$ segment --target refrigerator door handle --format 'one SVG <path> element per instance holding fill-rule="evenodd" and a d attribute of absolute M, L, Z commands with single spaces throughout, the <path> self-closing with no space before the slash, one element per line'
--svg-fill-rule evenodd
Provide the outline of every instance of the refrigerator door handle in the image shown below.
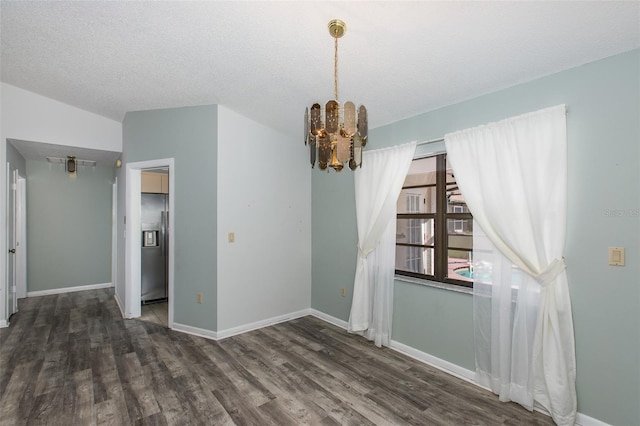
<path fill-rule="evenodd" d="M 168 253 L 169 249 L 168 244 L 168 225 L 169 221 L 168 219 L 169 211 L 165 210 L 161 212 L 162 245 L 162 255 L 165 260 L 164 278 L 165 286 L 165 297 L 168 297 Z M 166 200 L 165 202 L 165 209 L 166 207 Z"/>
<path fill-rule="evenodd" d="M 161 233 L 160 238 L 162 243 L 160 244 L 162 248 L 162 252 L 163 258 L 165 254 L 166 234 L 166 212 L 162 210 L 161 215 L 161 227 L 160 225 Z"/>

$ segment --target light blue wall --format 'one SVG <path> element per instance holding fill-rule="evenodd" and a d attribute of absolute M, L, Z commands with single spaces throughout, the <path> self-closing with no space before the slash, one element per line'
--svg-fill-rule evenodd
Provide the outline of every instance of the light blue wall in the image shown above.
<path fill-rule="evenodd" d="M 355 208 L 353 174 L 346 168 L 340 173 L 320 171 L 317 167 L 312 172 L 312 289 L 311 303 L 312 308 L 344 320 L 348 319 L 351 301 L 357 250 L 357 230 L 355 222 Z M 347 297 L 341 297 L 340 288 L 347 288 Z"/>
<path fill-rule="evenodd" d="M 27 290 L 30 292 L 85 285 L 111 283 L 111 199 L 113 172 L 110 167 L 84 167 L 80 166 L 76 178 L 69 178 L 62 164 L 55 165 L 40 161 L 27 160 L 26 164 L 27 180 Z"/>
<path fill-rule="evenodd" d="M 175 250 L 174 299 L 174 322 L 181 324 L 216 331 L 217 323 L 217 284 L 216 280 L 217 268 L 216 228 L 217 216 L 217 105 L 133 112 L 126 113 L 123 125 L 123 163 L 169 158 L 175 158 L 174 186 L 170 191 L 175 197 L 174 228 Z M 119 193 L 125 193 L 124 164 L 118 176 Z M 123 228 L 124 200 L 119 205 L 119 226 Z M 196 303 L 196 293 L 203 293 L 203 304 Z M 119 270 L 124 270 L 124 258 L 119 264 Z M 118 234 L 123 235 L 124 227 Z"/>
<path fill-rule="evenodd" d="M 640 424 L 640 282 L 638 274 L 640 214 L 640 51 L 636 50 L 552 75 L 372 130 L 367 150 L 400 144 L 411 140 L 424 141 L 443 137 L 446 133 L 475 126 L 563 103 L 568 106 L 568 228 L 565 254 L 571 293 L 576 337 L 578 410 L 582 413 L 611 424 Z M 313 173 L 312 235 L 313 239 L 312 307 L 344 320 L 348 320 L 349 302 L 341 297 L 337 288 L 346 285 L 351 292 L 356 255 L 355 217 L 353 205 L 353 178 L 344 172 L 341 176 L 328 176 L 323 173 Z M 393 339 L 469 369 L 474 369 L 471 296 L 396 281 L 395 291 Z M 608 246 L 626 246 L 627 267 L 612 267 L 607 264 Z M 343 231 L 331 232 L 332 223 Z"/>

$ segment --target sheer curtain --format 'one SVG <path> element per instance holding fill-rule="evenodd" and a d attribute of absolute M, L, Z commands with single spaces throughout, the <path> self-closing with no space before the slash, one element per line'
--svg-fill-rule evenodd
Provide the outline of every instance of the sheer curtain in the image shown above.
<path fill-rule="evenodd" d="M 389 346 L 390 341 L 393 305 L 393 286 L 395 266 L 395 240 L 397 200 L 415 152 L 416 141 L 394 147 L 363 152 L 362 167 L 356 170 L 354 176 L 357 224 L 358 232 L 358 253 L 352 303 L 347 331 L 361 334 L 379 346 Z"/>
<path fill-rule="evenodd" d="M 546 408 L 558 425 L 574 425 L 577 406 L 575 388 L 575 348 L 570 298 L 563 256 L 566 228 L 567 184 L 566 106 L 560 105 L 499 122 L 446 135 L 445 140 L 447 154 L 461 191 L 474 218 L 474 316 L 476 359 L 476 381 L 492 389 L 504 401 L 513 400 L 531 410 L 536 402 Z"/>

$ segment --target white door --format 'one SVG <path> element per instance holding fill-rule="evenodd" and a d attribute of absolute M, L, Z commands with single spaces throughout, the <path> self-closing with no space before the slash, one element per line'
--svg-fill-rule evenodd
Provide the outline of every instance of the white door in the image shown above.
<path fill-rule="evenodd" d="M 16 283 L 16 299 L 27 298 L 27 255 L 26 232 L 27 227 L 26 218 L 26 179 L 18 174 L 17 181 L 15 210 L 16 214 L 15 226 L 16 243 L 16 265 L 15 269 Z M 16 301 L 16 312 L 17 310 L 17 299 Z"/>
<path fill-rule="evenodd" d="M 7 181 L 8 185 L 7 192 L 7 247 L 9 248 L 7 262 L 7 318 L 16 312 L 17 303 L 16 294 L 16 283 L 15 279 L 16 263 L 16 210 L 15 212 L 16 202 L 17 170 L 12 171 L 10 163 L 7 163 Z"/>

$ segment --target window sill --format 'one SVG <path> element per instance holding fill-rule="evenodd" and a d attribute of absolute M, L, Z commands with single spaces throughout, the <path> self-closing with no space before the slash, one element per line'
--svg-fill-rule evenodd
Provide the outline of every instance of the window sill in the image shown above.
<path fill-rule="evenodd" d="M 411 277 L 403 275 L 397 275 L 397 273 L 394 277 L 396 281 L 400 281 L 413 284 L 426 286 L 451 291 L 473 295 L 473 288 L 465 287 L 452 284 L 445 283 L 434 281 L 418 278 Z"/>

